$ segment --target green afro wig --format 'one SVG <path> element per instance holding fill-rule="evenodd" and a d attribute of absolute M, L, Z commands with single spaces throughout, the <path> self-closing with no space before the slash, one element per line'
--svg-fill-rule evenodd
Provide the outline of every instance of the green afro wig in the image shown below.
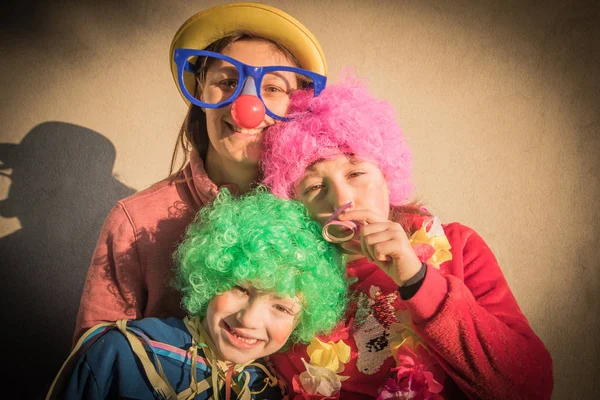
<path fill-rule="evenodd" d="M 310 218 L 304 206 L 299 202 L 277 198 L 262 187 L 241 197 L 235 198 L 226 190 L 221 191 L 212 205 L 205 207 L 198 213 L 194 222 L 188 227 L 184 240 L 174 255 L 176 270 L 176 287 L 181 291 L 183 307 L 190 316 L 204 317 L 209 303 L 214 296 L 226 292 L 236 285 L 249 282 L 258 289 L 301 298 L 303 307 L 297 326 L 290 336 L 290 342 L 308 342 L 317 334 L 330 332 L 343 315 L 347 300 L 347 282 L 343 255 L 337 249 L 322 238 L 320 225 Z"/>

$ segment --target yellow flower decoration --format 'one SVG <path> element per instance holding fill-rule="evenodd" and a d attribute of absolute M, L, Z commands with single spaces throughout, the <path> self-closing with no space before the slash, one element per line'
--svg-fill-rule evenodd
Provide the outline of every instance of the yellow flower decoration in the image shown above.
<path fill-rule="evenodd" d="M 326 368 L 337 373 L 344 371 L 344 364 L 350 360 L 350 354 L 351 348 L 341 340 L 336 343 L 330 341 L 326 343 L 322 342 L 318 338 L 314 338 L 307 348 L 307 352 L 310 358 L 310 364 L 315 367 Z"/>
<path fill-rule="evenodd" d="M 420 229 L 412 234 L 409 240 L 413 248 L 417 251 L 417 249 L 429 246 L 433 249 L 433 254 L 425 261 L 439 268 L 440 264 L 444 262 L 452 259 L 452 255 L 449 251 L 451 247 L 449 241 L 445 235 L 440 221 L 438 217 L 425 219 Z M 431 225 L 428 230 L 427 227 L 431 222 Z"/>
<path fill-rule="evenodd" d="M 399 322 L 392 324 L 389 329 L 390 335 L 389 342 L 389 346 L 395 360 L 396 359 L 398 350 L 400 347 L 405 345 L 414 350 L 416 344 L 422 342 L 418 335 L 413 331 L 410 325 L 410 314 L 405 310 L 401 312 L 399 311 L 396 315 Z"/>

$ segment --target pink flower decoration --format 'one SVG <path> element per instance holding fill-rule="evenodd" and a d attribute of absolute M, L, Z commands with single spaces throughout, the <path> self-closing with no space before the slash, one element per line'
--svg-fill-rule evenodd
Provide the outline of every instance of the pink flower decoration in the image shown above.
<path fill-rule="evenodd" d="M 392 378 L 388 378 L 383 385 L 379 390 L 379 395 L 376 400 L 385 400 L 392 399 L 396 400 L 413 399 L 419 394 L 417 392 L 413 391 L 409 388 L 405 390 Z"/>
<path fill-rule="evenodd" d="M 421 345 L 417 345 L 415 352 L 409 346 L 405 345 L 398 348 L 397 357 L 397 366 L 391 369 L 395 374 L 396 379 L 388 378 L 380 389 L 377 400 L 398 399 L 431 400 L 441 398 L 437 395 L 442 391 L 443 385 L 439 382 L 443 382 L 445 376 L 444 372 L 438 364 L 434 357 L 430 355 L 426 349 Z"/>
<path fill-rule="evenodd" d="M 413 244 L 412 246 L 417 256 L 421 262 L 427 262 L 431 256 L 432 257 L 435 254 L 436 250 L 434 247 L 429 244 L 424 243 L 420 243 L 418 244 Z"/>
<path fill-rule="evenodd" d="M 321 341 L 325 342 L 330 341 L 337 342 L 341 340 L 344 341 L 349 338 L 349 332 L 352 326 L 353 319 L 350 319 L 347 323 L 343 320 L 338 323 L 338 324 L 329 335 L 323 335 L 319 337 Z"/>

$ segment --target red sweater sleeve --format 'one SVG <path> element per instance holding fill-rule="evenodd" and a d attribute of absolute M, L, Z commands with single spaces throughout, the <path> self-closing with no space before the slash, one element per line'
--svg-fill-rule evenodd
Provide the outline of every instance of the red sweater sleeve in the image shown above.
<path fill-rule="evenodd" d="M 89 328 L 103 321 L 114 321 L 124 318 L 140 319 L 143 315 L 141 305 L 145 304 L 145 288 L 136 246 L 136 235 L 135 228 L 127 211 L 120 201 L 111 211 L 105 222 L 94 252 L 90 268 L 88 272 L 84 286 L 74 334 L 74 343 Z"/>
<path fill-rule="evenodd" d="M 551 358 L 545 346 L 532 330 L 517 303 L 492 252 L 480 236 L 470 229 L 459 224 L 450 224 L 444 228 L 452 249 L 453 260 L 441 265 L 441 270 L 429 266 L 422 286 L 414 296 L 405 302 L 412 316 L 414 329 L 432 351 L 445 370 L 470 399 L 547 399 L 551 397 L 553 383 Z"/>

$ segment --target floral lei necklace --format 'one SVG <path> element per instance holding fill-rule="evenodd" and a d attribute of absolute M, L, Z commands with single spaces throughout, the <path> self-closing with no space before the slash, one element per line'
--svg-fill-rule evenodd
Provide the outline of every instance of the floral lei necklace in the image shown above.
<path fill-rule="evenodd" d="M 384 293 L 376 290 L 369 296 L 362 292 L 356 293 L 353 297 L 357 308 L 351 325 L 353 330 L 374 319 L 385 329 L 382 344 L 388 346 L 395 361 L 395 366 L 391 368 L 379 389 L 377 400 L 400 399 L 410 399 L 419 400 L 438 399 L 443 388 L 444 372 L 426 346 L 411 328 L 410 315 L 407 310 L 396 310 L 393 305 L 398 293 Z M 299 399 L 338 399 L 343 382 L 351 377 L 343 375 L 344 367 L 351 359 L 351 348 L 342 340 L 324 342 L 315 337 L 306 349 L 310 362 L 302 358 L 306 371 L 294 376 L 292 382 L 294 391 L 300 393 Z M 440 264 L 451 259 L 450 245 L 445 235 L 439 218 L 433 217 L 423 221 L 421 228 L 412 234 L 409 239 L 410 243 L 420 260 L 439 269 Z M 390 353 L 383 353 L 386 358 Z"/>

